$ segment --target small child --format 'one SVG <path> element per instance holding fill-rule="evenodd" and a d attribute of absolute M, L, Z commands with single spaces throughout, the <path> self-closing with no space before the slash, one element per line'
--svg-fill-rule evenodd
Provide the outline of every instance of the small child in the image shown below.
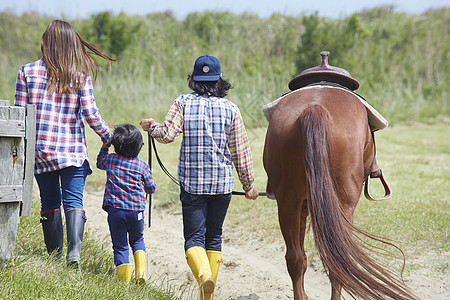
<path fill-rule="evenodd" d="M 123 124 L 115 127 L 111 142 L 114 147 L 115 153 L 108 153 L 109 146 L 104 143 L 97 157 L 97 167 L 106 171 L 107 177 L 102 208 L 108 213 L 108 220 L 114 253 L 114 260 L 119 280 L 128 283 L 131 279 L 133 265 L 129 261 L 129 244 L 134 254 L 135 268 L 135 281 L 140 284 L 145 282 L 145 245 L 143 236 L 144 224 L 144 213 L 146 201 L 144 191 L 150 194 L 156 192 L 156 185 L 152 177 L 149 165 L 137 157 L 143 145 L 142 135 L 136 127 L 130 124 Z"/>

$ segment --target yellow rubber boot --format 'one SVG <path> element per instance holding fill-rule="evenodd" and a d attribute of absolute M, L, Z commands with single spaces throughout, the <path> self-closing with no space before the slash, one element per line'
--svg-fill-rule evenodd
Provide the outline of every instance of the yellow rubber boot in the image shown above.
<path fill-rule="evenodd" d="M 214 282 L 212 276 L 211 270 L 206 252 L 204 248 L 200 247 L 190 247 L 186 252 L 186 259 L 189 266 L 194 276 L 197 280 L 200 287 L 200 291 L 201 299 L 203 299 L 203 295 L 212 293 L 214 290 Z"/>
<path fill-rule="evenodd" d="M 206 252 L 210 266 L 213 280 L 216 285 L 219 269 L 220 264 L 222 261 L 222 253 L 219 251 L 210 250 L 206 250 Z"/>
<path fill-rule="evenodd" d="M 139 250 L 134 253 L 135 271 L 135 280 L 137 284 L 144 284 L 145 282 L 145 252 L 141 250 Z"/>
<path fill-rule="evenodd" d="M 117 273 L 119 281 L 126 283 L 129 283 L 130 279 L 131 280 L 133 265 L 131 264 L 124 264 L 117 266 Z"/>
<path fill-rule="evenodd" d="M 216 286 L 219 269 L 220 264 L 222 261 L 222 255 L 221 251 L 207 250 L 206 249 L 206 253 L 209 261 L 212 274 L 212 276 L 215 286 Z M 210 298 L 211 299 L 213 299 L 214 295 L 214 293 L 213 292 Z"/>

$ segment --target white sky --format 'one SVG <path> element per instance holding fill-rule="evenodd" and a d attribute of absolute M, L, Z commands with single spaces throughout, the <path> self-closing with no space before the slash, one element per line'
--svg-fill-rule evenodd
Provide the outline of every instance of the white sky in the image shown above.
<path fill-rule="evenodd" d="M 0 11 L 13 13 L 18 15 L 32 11 L 53 17 L 72 19 L 88 17 L 99 12 L 110 11 L 116 14 L 123 12 L 129 15 L 144 15 L 149 13 L 160 12 L 171 10 L 178 19 L 182 19 L 188 14 L 192 12 L 219 11 L 228 11 L 238 14 L 246 12 L 255 14 L 263 18 L 268 17 L 275 13 L 296 16 L 318 12 L 319 16 L 333 18 L 341 18 L 363 10 L 385 5 L 393 5 L 396 12 L 405 12 L 411 14 L 419 14 L 431 8 L 450 7 L 450 0 L 312 0 L 221 0 L 217 1 L 193 0 L 68 0 L 0 0 Z"/>

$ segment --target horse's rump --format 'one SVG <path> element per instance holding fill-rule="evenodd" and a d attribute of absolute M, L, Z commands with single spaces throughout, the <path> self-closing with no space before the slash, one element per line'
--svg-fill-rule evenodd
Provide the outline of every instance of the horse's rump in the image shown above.
<path fill-rule="evenodd" d="M 349 175 L 362 183 L 369 171 L 364 168 L 365 160 L 369 161 L 371 157 L 364 157 L 364 151 L 370 146 L 371 138 L 367 123 L 367 115 L 364 107 L 356 97 L 345 91 L 325 86 L 319 86 L 288 95 L 279 102 L 273 111 L 266 135 L 265 154 L 265 167 L 269 177 L 268 183 L 270 187 L 278 186 L 283 190 L 283 182 L 287 183 L 294 179 L 301 184 L 305 182 L 304 173 L 304 164 L 303 133 L 301 129 L 301 115 L 312 106 L 319 105 L 325 108 L 330 124 L 329 138 L 334 142 L 327 144 L 330 159 L 333 163 L 331 167 L 332 171 L 338 171 L 344 166 L 352 165 Z M 337 186 L 343 183 L 344 178 L 338 178 Z M 302 194 L 306 195 L 306 186 L 302 186 Z M 272 185 L 271 181 L 280 182 Z M 368 156 L 373 155 L 369 150 Z M 362 135 L 364 138 L 355 138 Z M 274 172 L 274 176 L 269 175 Z M 354 194 L 359 192 L 354 190 Z M 269 156 L 271 161 L 267 160 Z M 371 161 L 366 163 L 370 165 Z M 318 147 L 326 145 L 318 145 Z"/>

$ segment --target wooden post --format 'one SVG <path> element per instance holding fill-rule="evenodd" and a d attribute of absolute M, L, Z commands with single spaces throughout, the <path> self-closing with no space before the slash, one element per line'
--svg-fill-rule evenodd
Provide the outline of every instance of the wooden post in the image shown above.
<path fill-rule="evenodd" d="M 30 216 L 31 212 L 32 200 L 32 192 L 34 180 L 35 151 L 36 129 L 36 106 L 27 104 L 26 107 L 26 116 L 25 121 L 26 127 L 25 144 L 26 142 L 25 155 L 24 175 L 23 188 L 23 195 L 20 216 Z"/>
<path fill-rule="evenodd" d="M 27 105 L 27 107 L 13 107 L 8 100 L 0 100 L 0 212 L 0 261 L 8 260 L 14 249 L 16 236 L 20 215 L 29 216 L 31 209 L 31 203 L 34 172 L 35 124 L 36 108 L 32 105 Z"/>

